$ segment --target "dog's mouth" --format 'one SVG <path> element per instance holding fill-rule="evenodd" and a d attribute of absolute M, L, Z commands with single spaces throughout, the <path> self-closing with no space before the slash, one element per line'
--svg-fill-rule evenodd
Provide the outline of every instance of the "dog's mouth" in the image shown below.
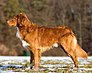
<path fill-rule="evenodd" d="M 16 26 L 17 25 L 17 21 L 14 19 L 12 20 L 8 20 L 7 22 L 9 26 Z"/>

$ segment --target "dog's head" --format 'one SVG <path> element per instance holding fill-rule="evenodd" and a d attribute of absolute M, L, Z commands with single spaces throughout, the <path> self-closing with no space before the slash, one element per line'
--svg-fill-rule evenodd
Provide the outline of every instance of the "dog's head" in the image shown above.
<path fill-rule="evenodd" d="M 28 20 L 27 16 L 25 15 L 27 14 L 21 13 L 15 16 L 10 20 L 7 21 L 8 25 L 11 26 L 24 26 L 25 24 Z"/>

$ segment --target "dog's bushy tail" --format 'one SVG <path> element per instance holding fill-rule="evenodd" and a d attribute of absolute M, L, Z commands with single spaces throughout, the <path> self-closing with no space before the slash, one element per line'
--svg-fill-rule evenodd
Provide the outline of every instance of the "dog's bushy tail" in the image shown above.
<path fill-rule="evenodd" d="M 79 58 L 83 58 L 87 59 L 88 57 L 87 53 L 77 44 L 76 49 L 76 54 Z"/>

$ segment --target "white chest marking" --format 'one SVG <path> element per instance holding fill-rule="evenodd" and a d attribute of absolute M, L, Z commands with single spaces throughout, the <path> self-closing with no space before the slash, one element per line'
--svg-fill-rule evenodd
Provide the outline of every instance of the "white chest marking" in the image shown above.
<path fill-rule="evenodd" d="M 58 47 L 58 45 L 59 44 L 55 43 L 54 42 L 53 47 Z"/>
<path fill-rule="evenodd" d="M 16 36 L 21 40 L 22 44 L 23 47 L 30 46 L 30 44 L 23 40 L 22 39 L 20 35 L 20 33 L 18 27 L 17 28 Z"/>

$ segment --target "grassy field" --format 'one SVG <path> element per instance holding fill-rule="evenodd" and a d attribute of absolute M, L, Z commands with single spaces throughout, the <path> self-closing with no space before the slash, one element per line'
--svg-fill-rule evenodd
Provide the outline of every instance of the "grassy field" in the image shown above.
<path fill-rule="evenodd" d="M 39 70 L 38 71 L 32 70 L 29 69 L 29 64 L 30 66 L 29 61 L 29 57 L 10 57 L 6 56 L 8 57 L 2 56 L 0 58 L 0 73 L 92 73 L 92 57 L 89 57 L 88 60 L 83 59 L 79 59 L 79 68 L 78 69 L 74 68 L 74 65 L 72 61 L 69 57 L 42 57 L 41 60 L 41 65 L 39 66 Z"/>

